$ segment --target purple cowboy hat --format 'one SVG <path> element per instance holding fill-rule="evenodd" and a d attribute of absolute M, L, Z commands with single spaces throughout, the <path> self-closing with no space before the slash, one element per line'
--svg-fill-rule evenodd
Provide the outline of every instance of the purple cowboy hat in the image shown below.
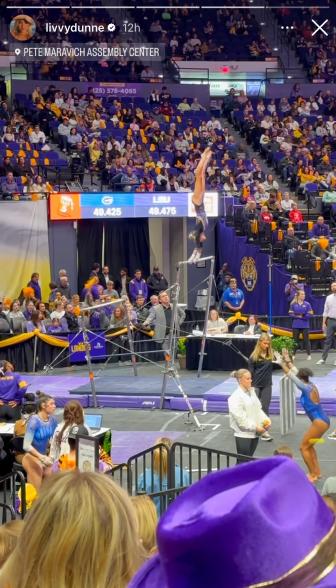
<path fill-rule="evenodd" d="M 292 460 L 281 456 L 252 462 L 211 474 L 189 488 L 177 498 L 159 522 L 157 535 L 158 539 L 159 554 L 148 561 L 139 571 L 130 583 L 128 588 L 257 588 L 267 586 L 306 588 L 314 586 L 321 588 L 336 588 L 336 530 L 335 517 L 299 466 Z"/>

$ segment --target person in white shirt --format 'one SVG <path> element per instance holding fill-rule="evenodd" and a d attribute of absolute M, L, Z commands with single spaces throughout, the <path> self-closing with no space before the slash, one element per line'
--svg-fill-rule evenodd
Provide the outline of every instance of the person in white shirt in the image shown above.
<path fill-rule="evenodd" d="M 228 326 L 225 320 L 224 319 L 219 317 L 219 312 L 215 309 L 211 309 L 209 315 L 208 323 L 207 328 L 207 335 L 216 335 L 226 333 L 228 332 Z"/>
<path fill-rule="evenodd" d="M 283 198 L 281 201 L 281 207 L 284 212 L 290 212 L 292 209 L 292 204 L 295 202 L 290 198 L 290 194 L 288 191 L 283 193 Z"/>
<path fill-rule="evenodd" d="M 34 130 L 29 134 L 29 138 L 30 142 L 34 145 L 40 144 L 44 144 L 46 141 L 46 137 L 44 132 L 40 130 L 40 129 L 39 125 L 35 125 Z"/>
<path fill-rule="evenodd" d="M 50 317 L 52 321 L 55 318 L 59 319 L 59 320 L 63 318 L 65 314 L 64 306 L 62 302 L 57 302 L 55 306 L 55 310 L 51 312 Z"/>
<path fill-rule="evenodd" d="M 323 350 L 322 357 L 317 363 L 319 365 L 324 364 L 327 358 L 333 343 L 334 337 L 336 333 L 336 282 L 331 282 L 331 294 L 326 297 L 323 314 L 322 327 L 323 330 L 326 335 L 326 337 Z M 336 365 L 336 360 L 333 364 Z"/>
<path fill-rule="evenodd" d="M 259 436 L 265 434 L 271 425 L 270 419 L 262 409 L 261 404 L 252 385 L 252 377 L 250 371 L 246 369 L 241 369 L 231 374 L 238 380 L 238 386 L 228 399 L 228 404 L 230 420 L 230 425 L 233 430 L 236 442 L 237 458 L 237 464 L 247 461 L 243 456 L 253 457 L 258 444 Z"/>
<path fill-rule="evenodd" d="M 58 126 L 57 130 L 60 147 L 63 151 L 64 152 L 66 152 L 67 148 L 67 139 L 70 134 L 71 129 L 68 118 L 64 118 L 63 121 Z"/>

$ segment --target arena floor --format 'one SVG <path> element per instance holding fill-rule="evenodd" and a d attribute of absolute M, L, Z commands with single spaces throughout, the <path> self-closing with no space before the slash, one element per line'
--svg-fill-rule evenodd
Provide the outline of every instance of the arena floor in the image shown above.
<path fill-rule="evenodd" d="M 193 422 L 188 421 L 187 414 L 181 411 L 167 410 L 154 410 L 101 407 L 97 409 L 89 408 L 86 412 L 103 414 L 103 425 L 112 428 L 112 455 L 114 463 L 121 463 L 125 461 L 132 455 L 153 445 L 158 436 L 170 436 L 175 440 L 211 448 L 235 452 L 235 443 L 229 424 L 228 414 L 198 411 L 196 416 L 204 427 L 202 431 L 196 430 Z M 299 450 L 300 439 L 307 428 L 307 416 L 298 414 L 295 429 L 286 436 L 280 436 L 280 420 L 278 415 L 272 415 L 272 434 L 274 438 L 273 442 L 259 442 L 256 457 L 270 456 L 277 446 L 287 444 L 293 451 L 295 459 L 304 467 Z M 313 360 L 309 363 L 305 361 L 305 356 L 297 355 L 296 366 L 309 365 L 313 370 L 318 381 L 328 382 L 329 394 L 333 395 L 334 389 L 336 399 L 336 379 L 331 375 L 336 369 L 333 363 L 336 358 L 335 354 L 330 354 L 328 361 L 325 365 L 316 366 L 316 361 L 322 356 L 318 353 L 313 355 Z M 324 478 L 336 474 L 336 461 L 335 456 L 336 442 L 326 438 L 324 444 L 318 444 L 317 449 Z M 131 367 L 114 366 L 103 373 L 99 365 L 95 370 L 96 375 L 104 375 L 112 378 L 117 376 L 128 375 L 133 378 Z M 51 374 L 66 377 L 83 376 L 87 375 L 87 370 L 81 366 L 62 369 L 55 369 Z M 204 372 L 203 377 L 217 383 L 219 379 L 227 380 L 231 374 L 227 372 Z M 146 365 L 139 368 L 139 373 L 158 375 L 158 368 Z M 331 417 L 331 431 L 336 425 L 336 417 Z M 39 373 L 39 381 L 43 390 L 43 380 Z M 58 417 L 61 417 L 62 409 L 57 409 Z M 182 372 L 181 374 L 191 375 L 192 372 Z"/>

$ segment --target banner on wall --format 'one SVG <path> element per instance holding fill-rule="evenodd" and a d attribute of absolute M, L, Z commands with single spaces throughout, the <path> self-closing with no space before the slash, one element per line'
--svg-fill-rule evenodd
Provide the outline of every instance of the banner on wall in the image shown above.
<path fill-rule="evenodd" d="M 245 237 L 237 236 L 233 228 L 227 226 L 222 222 L 218 222 L 217 227 L 218 255 L 220 267 L 225 262 L 229 262 L 229 268 L 233 275 L 237 278 L 238 286 L 244 293 L 245 301 L 242 311 L 246 314 L 252 314 L 267 315 L 269 308 L 269 272 L 268 268 L 269 258 L 267 254 L 260 251 L 258 246 L 248 243 Z M 289 303 L 285 294 L 285 287 L 291 277 L 283 265 L 273 263 L 272 268 L 272 316 L 288 316 Z M 311 286 L 305 285 L 306 298 L 311 304 L 315 315 L 323 314 L 324 298 L 312 295 Z"/>
<path fill-rule="evenodd" d="M 71 363 L 82 363 L 86 361 L 86 353 L 84 340 L 82 331 L 78 333 L 68 335 L 69 347 L 69 355 Z M 98 333 L 88 332 L 88 337 L 90 348 L 90 353 L 91 359 L 103 359 L 106 355 L 106 341 L 102 333 Z"/>
<path fill-rule="evenodd" d="M 29 281 L 33 272 L 39 272 L 43 299 L 47 299 L 49 294 L 50 270 L 48 230 L 47 200 L 32 202 L 1 202 L 0 233 L 0 266 L 2 270 L 1 275 L 0 296 L 7 296 L 12 299 L 18 297 L 22 288 L 26 286 Z"/>

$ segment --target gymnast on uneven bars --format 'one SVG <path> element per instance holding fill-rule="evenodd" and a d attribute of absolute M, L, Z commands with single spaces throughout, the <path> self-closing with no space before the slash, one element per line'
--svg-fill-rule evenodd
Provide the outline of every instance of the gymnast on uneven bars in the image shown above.
<path fill-rule="evenodd" d="M 208 225 L 208 221 L 204 205 L 205 185 L 206 181 L 205 179 L 206 169 L 212 156 L 212 152 L 209 146 L 204 151 L 198 164 L 195 170 L 195 182 L 194 191 L 192 196 L 192 200 L 196 213 L 196 220 L 195 229 L 189 234 L 189 238 L 195 240 L 196 245 L 191 255 L 188 260 L 189 263 L 195 263 L 202 257 L 203 243 L 206 239 L 206 235 L 205 232 Z"/>

